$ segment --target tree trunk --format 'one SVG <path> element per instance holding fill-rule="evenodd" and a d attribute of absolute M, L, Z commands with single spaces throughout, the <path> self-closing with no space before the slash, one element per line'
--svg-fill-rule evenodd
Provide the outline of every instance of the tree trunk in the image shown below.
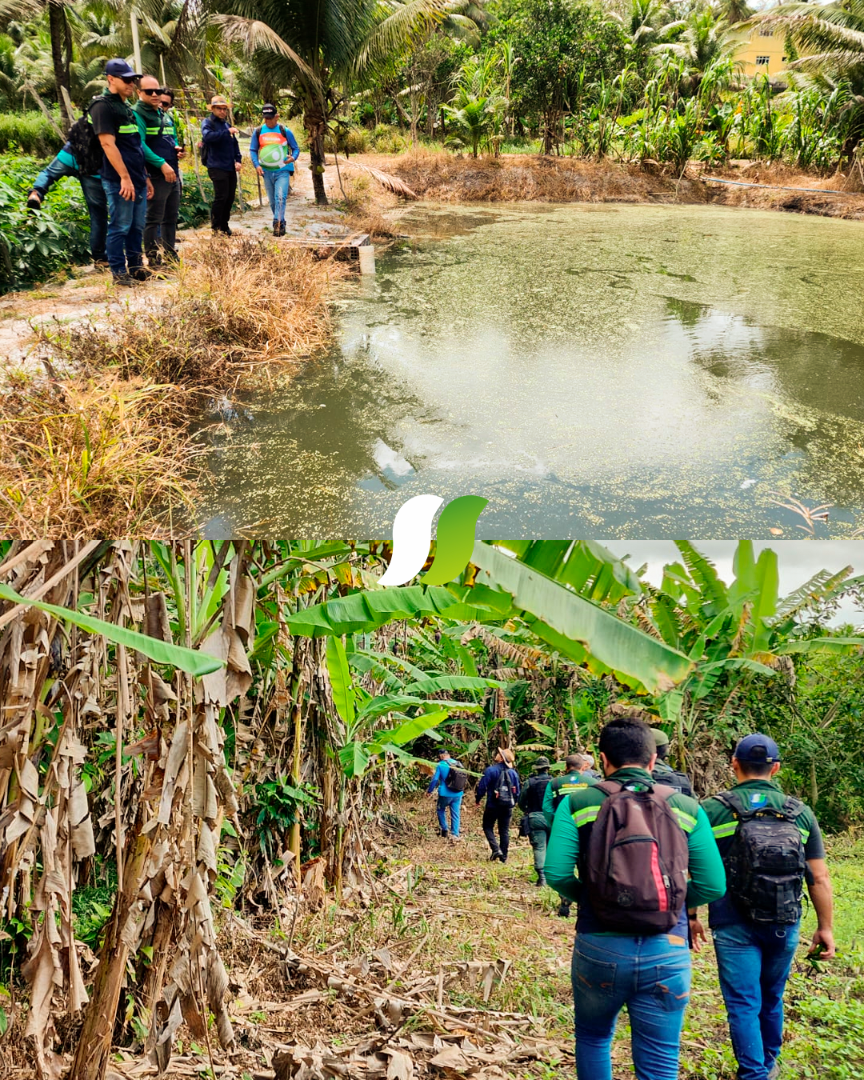
<path fill-rule="evenodd" d="M 310 154 L 310 162 L 316 205 L 328 205 L 324 182 L 324 171 L 325 163 L 324 140 L 326 125 L 326 121 L 319 107 L 315 106 L 307 109 L 304 115 L 304 123 L 307 131 Z"/>
<path fill-rule="evenodd" d="M 134 842 L 130 856 L 125 863 L 122 886 L 118 891 L 111 920 L 100 954 L 99 964 L 89 1002 L 85 1010 L 84 1021 L 75 1056 L 68 1080 L 104 1080 L 110 1057 L 113 1033 L 122 986 L 125 978 L 129 947 L 120 939 L 130 911 L 137 898 L 141 875 L 151 847 L 150 836 L 139 833 Z"/>
<path fill-rule="evenodd" d="M 71 126 L 72 118 L 69 114 L 61 90 L 61 86 L 66 88 L 67 92 L 71 91 L 69 56 L 67 45 L 67 22 L 64 7 L 58 0 L 48 0 L 49 24 L 51 49 L 56 95 L 60 108 L 65 131 Z"/>

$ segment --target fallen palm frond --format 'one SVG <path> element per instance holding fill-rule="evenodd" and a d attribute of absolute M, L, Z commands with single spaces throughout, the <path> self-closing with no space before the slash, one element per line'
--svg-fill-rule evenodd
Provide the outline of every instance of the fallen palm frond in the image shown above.
<path fill-rule="evenodd" d="M 193 490 L 189 467 L 194 452 L 187 438 L 165 424 L 168 413 L 176 414 L 183 398 L 166 385 L 147 385 L 137 378 L 122 379 L 116 373 L 93 371 L 89 367 L 72 376 L 20 378 L 0 398 L 0 506 L 6 525 L 20 537 L 69 536 L 87 531 L 105 535 L 126 535 L 138 532 L 146 520 L 151 531 L 175 508 L 185 507 Z"/>
<path fill-rule="evenodd" d="M 403 198 L 417 200 L 420 196 L 414 191 L 402 180 L 398 176 L 359 162 L 348 159 L 339 159 L 334 156 L 340 167 L 345 167 L 362 170 L 370 175 L 387 190 Z"/>

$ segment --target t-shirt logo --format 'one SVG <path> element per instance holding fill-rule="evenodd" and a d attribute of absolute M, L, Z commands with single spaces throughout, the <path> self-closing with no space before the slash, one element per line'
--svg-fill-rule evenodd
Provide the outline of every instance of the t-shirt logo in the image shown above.
<path fill-rule="evenodd" d="M 287 139 L 278 128 L 272 131 L 262 127 L 259 137 L 259 160 L 262 167 L 266 169 L 280 169 L 285 165 L 288 156 L 287 152 L 288 146 Z"/>
<path fill-rule="evenodd" d="M 767 794 L 755 792 L 750 794 L 750 802 L 751 808 L 755 808 L 763 806 L 767 803 Z"/>

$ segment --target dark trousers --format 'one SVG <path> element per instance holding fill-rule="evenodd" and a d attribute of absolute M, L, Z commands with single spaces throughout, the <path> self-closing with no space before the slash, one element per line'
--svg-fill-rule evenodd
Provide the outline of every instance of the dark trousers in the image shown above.
<path fill-rule="evenodd" d="M 229 231 L 229 220 L 237 186 L 238 175 L 236 170 L 207 169 L 214 188 L 214 198 L 211 208 L 211 226 L 214 231 L 226 233 Z"/>
<path fill-rule="evenodd" d="M 512 806 L 501 807 L 487 805 L 484 810 L 482 821 L 483 831 L 493 853 L 499 851 L 506 859 L 509 849 L 509 828 L 513 810 Z M 499 839 L 496 839 L 494 829 L 497 823 Z"/>
<path fill-rule="evenodd" d="M 150 175 L 154 188 L 154 196 L 148 201 L 145 227 L 143 236 L 144 248 L 150 262 L 158 261 L 160 245 L 167 257 L 176 260 L 176 230 L 180 207 L 181 187 L 179 180 L 168 183 L 161 174 L 156 176 Z"/>

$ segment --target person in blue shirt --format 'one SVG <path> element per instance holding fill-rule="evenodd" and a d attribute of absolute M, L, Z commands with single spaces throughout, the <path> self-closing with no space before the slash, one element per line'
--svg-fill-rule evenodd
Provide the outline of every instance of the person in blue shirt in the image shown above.
<path fill-rule="evenodd" d="M 512 751 L 502 748 L 497 751 L 494 764 L 486 769 L 475 791 L 475 801 L 477 805 L 485 794 L 487 799 L 482 821 L 483 831 L 491 850 L 490 861 L 506 862 L 509 849 L 509 828 L 512 814 L 520 793 L 520 783 L 518 774 L 513 767 L 514 757 Z M 498 840 L 494 831 L 497 824 Z"/>
<path fill-rule="evenodd" d="M 90 222 L 90 248 L 95 267 L 99 269 L 107 269 L 106 242 L 108 223 L 108 204 L 99 173 L 87 176 L 81 172 L 71 143 L 67 142 L 52 161 L 39 173 L 28 196 L 27 205 L 31 210 L 39 210 L 45 197 L 52 186 L 64 177 L 73 176 L 79 181 L 88 211 Z"/>
<path fill-rule="evenodd" d="M 461 806 L 464 791 L 454 791 L 446 785 L 448 776 L 452 767 L 462 768 L 460 763 L 449 756 L 449 751 L 439 747 L 438 756 L 438 764 L 425 794 L 430 797 L 437 791 L 438 795 L 437 806 L 437 814 L 441 836 L 456 841 L 460 840 Z M 449 808 L 450 828 L 448 833 L 446 812 Z"/>
<path fill-rule="evenodd" d="M 250 158 L 259 175 L 263 178 L 273 216 L 273 236 L 285 236 L 285 209 L 295 162 L 300 154 L 296 139 L 291 130 L 278 123 L 278 112 L 273 104 L 265 104 L 262 109 L 263 123 L 253 131 L 250 146 Z"/>
<path fill-rule="evenodd" d="M 211 208 L 211 225 L 213 232 L 231 236 L 229 223 L 232 206 L 235 197 L 242 158 L 237 137 L 240 131 L 228 122 L 229 104 L 224 97 L 217 95 L 212 98 L 210 103 L 211 115 L 204 120 L 201 130 L 201 143 L 206 155 L 206 167 L 214 189 L 214 198 Z"/>

